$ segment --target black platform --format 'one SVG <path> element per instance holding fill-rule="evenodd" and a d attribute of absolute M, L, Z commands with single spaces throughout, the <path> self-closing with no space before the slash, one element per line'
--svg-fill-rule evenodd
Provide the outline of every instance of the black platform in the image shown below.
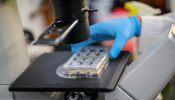
<path fill-rule="evenodd" d="M 92 92 L 109 92 L 115 89 L 115 88 L 122 73 L 129 58 L 129 53 L 127 52 L 121 52 L 117 58 L 118 59 L 111 59 L 107 68 L 105 69 L 100 78 L 96 78 L 88 79 L 87 78 L 83 79 L 67 79 L 59 77 L 56 73 L 56 70 L 58 66 L 69 59 L 72 54 L 69 52 L 58 52 L 56 53 L 52 53 L 44 54 L 41 56 L 23 72 L 9 88 L 9 91 L 24 91 L 29 92 L 27 91 L 40 92 L 49 92 L 59 91 L 63 92 L 72 91 L 78 91 L 76 92 L 82 91 L 87 92 L 85 91 Z"/>

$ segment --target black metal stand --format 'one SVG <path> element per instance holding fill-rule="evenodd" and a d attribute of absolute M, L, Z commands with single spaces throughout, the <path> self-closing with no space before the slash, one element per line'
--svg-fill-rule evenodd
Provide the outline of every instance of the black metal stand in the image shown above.
<path fill-rule="evenodd" d="M 102 74 L 99 78 L 93 78 L 73 79 L 68 79 L 60 77 L 56 74 L 56 70 L 59 65 L 67 61 L 70 57 L 72 55 L 71 52 L 58 52 L 56 53 L 51 53 L 45 54 L 41 56 L 23 72 L 15 81 L 10 87 L 9 90 L 12 91 L 37 92 L 66 92 L 65 94 L 65 98 L 69 97 L 74 98 L 80 98 L 76 100 L 81 100 L 81 95 L 77 92 L 85 92 L 86 95 L 91 95 L 92 97 L 93 98 L 89 100 L 94 100 L 97 98 L 98 92 L 109 92 L 114 90 L 123 71 L 128 61 L 129 57 L 129 53 L 127 52 L 121 52 L 117 58 L 115 59 L 110 59 L 109 64 Z"/>

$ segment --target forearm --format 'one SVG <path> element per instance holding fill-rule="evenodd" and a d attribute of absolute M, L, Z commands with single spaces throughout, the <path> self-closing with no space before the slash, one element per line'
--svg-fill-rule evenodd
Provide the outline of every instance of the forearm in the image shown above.
<path fill-rule="evenodd" d="M 141 21 L 142 25 L 141 23 L 142 28 L 141 30 L 139 43 L 138 48 L 138 52 L 141 53 L 148 49 L 151 44 L 157 39 L 164 35 L 165 33 L 166 35 L 171 27 L 171 24 L 175 23 L 175 18 L 173 17 L 171 19 L 171 15 L 170 17 L 168 16 L 141 16 L 142 22 Z M 174 17 L 175 13 L 173 15 Z"/>

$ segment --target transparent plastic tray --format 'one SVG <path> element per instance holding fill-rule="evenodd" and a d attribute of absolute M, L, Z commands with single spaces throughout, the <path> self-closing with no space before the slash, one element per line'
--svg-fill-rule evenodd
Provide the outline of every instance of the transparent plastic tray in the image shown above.
<path fill-rule="evenodd" d="M 109 53 L 110 47 L 100 46 L 87 46 L 79 49 L 78 52 L 77 52 L 71 56 L 71 57 L 63 66 L 62 73 L 64 77 L 71 78 L 96 78 L 100 77 L 101 74 L 108 64 L 109 60 Z"/>

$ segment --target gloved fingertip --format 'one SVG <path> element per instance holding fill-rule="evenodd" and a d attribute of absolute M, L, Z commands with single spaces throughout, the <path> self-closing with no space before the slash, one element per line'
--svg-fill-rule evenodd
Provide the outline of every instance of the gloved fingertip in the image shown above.
<path fill-rule="evenodd" d="M 77 51 L 73 48 L 71 48 L 72 53 L 75 53 Z"/>
<path fill-rule="evenodd" d="M 114 59 L 117 57 L 113 54 L 110 54 L 110 57 Z"/>
<path fill-rule="evenodd" d="M 118 55 L 119 54 L 119 50 L 115 51 L 112 49 L 111 48 L 110 53 L 111 58 L 115 59 Z"/>
<path fill-rule="evenodd" d="M 71 44 L 71 49 L 72 53 L 74 53 L 78 51 L 80 47 L 81 46 L 77 46 L 73 44 Z"/>

